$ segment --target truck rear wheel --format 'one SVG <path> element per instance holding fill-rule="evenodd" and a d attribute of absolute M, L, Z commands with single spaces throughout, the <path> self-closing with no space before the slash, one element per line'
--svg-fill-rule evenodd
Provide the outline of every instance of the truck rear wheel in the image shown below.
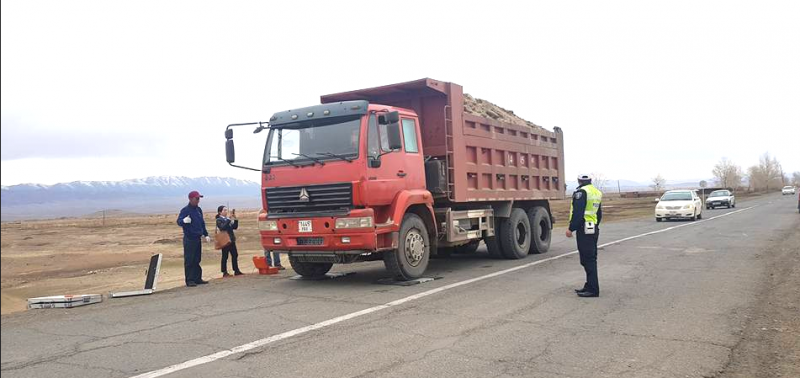
<path fill-rule="evenodd" d="M 384 254 L 384 262 L 387 270 L 398 280 L 409 280 L 421 277 L 424 273 L 428 265 L 430 256 L 430 245 L 428 232 L 425 224 L 420 217 L 415 214 L 408 214 L 404 216 L 399 233 L 399 238 L 398 249 Z"/>
<path fill-rule="evenodd" d="M 552 226 L 551 219 L 547 210 L 544 207 L 538 206 L 528 210 L 528 215 L 532 231 L 532 240 L 529 252 L 535 254 L 546 253 L 549 249 L 551 243 L 552 231 Z"/>
<path fill-rule="evenodd" d="M 500 240 L 502 247 L 503 256 L 507 259 L 521 259 L 528 255 L 531 243 L 531 227 L 527 213 L 523 210 L 519 208 L 513 208 L 511 215 L 505 222 L 502 228 L 502 232 L 500 235 Z"/>
<path fill-rule="evenodd" d="M 295 272 L 304 277 L 315 278 L 319 278 L 325 276 L 332 267 L 333 263 L 317 263 L 301 262 L 298 258 L 293 256 L 289 256 L 289 260 L 292 267 Z"/>

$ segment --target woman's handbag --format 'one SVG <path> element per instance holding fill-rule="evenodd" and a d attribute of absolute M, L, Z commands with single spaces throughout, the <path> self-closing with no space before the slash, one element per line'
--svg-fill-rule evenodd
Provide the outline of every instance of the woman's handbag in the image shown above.
<path fill-rule="evenodd" d="M 217 228 L 215 228 L 215 249 L 220 250 L 230 245 L 231 241 L 229 233 L 225 231 L 221 231 Z"/>

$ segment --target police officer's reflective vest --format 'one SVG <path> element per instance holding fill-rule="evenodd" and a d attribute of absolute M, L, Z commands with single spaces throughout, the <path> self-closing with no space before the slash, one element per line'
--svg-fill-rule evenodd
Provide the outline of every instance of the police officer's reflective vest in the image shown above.
<path fill-rule="evenodd" d="M 601 204 L 602 200 L 602 192 L 590 184 L 582 187 L 578 190 L 584 190 L 587 195 L 586 204 L 586 208 L 584 214 L 584 221 L 589 222 L 597 223 L 597 214 Z M 570 207 L 570 212 L 569 221 L 572 222 L 573 212 L 573 208 L 572 203 Z"/>

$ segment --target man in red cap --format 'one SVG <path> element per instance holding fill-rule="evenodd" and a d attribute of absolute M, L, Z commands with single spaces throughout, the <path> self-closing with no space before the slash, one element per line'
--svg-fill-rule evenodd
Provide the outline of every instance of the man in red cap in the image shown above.
<path fill-rule="evenodd" d="M 184 255 L 185 282 L 188 287 L 194 287 L 200 284 L 205 284 L 209 282 L 202 280 L 202 269 L 200 265 L 201 259 L 202 247 L 201 238 L 205 237 L 206 242 L 210 242 L 210 238 L 204 220 L 202 210 L 199 206 L 200 198 L 203 197 L 198 191 L 193 191 L 188 194 L 189 204 L 181 210 L 176 223 L 183 228 L 184 238 L 183 237 Z"/>

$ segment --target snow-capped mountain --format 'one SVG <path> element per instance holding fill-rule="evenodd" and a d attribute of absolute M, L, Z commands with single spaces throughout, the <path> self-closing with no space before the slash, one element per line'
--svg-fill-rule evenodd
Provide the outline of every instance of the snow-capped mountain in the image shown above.
<path fill-rule="evenodd" d="M 190 191 L 196 190 L 205 196 L 204 202 L 210 201 L 228 203 L 233 200 L 253 209 L 259 205 L 259 183 L 232 178 L 214 177 L 202 177 L 194 178 L 178 176 L 159 176 L 119 181 L 78 181 L 51 185 L 35 184 L 24 184 L 2 187 L 0 201 L 2 205 L 2 220 L 47 217 L 76 216 L 111 208 L 129 211 L 164 212 L 176 206 L 180 206 Z"/>

